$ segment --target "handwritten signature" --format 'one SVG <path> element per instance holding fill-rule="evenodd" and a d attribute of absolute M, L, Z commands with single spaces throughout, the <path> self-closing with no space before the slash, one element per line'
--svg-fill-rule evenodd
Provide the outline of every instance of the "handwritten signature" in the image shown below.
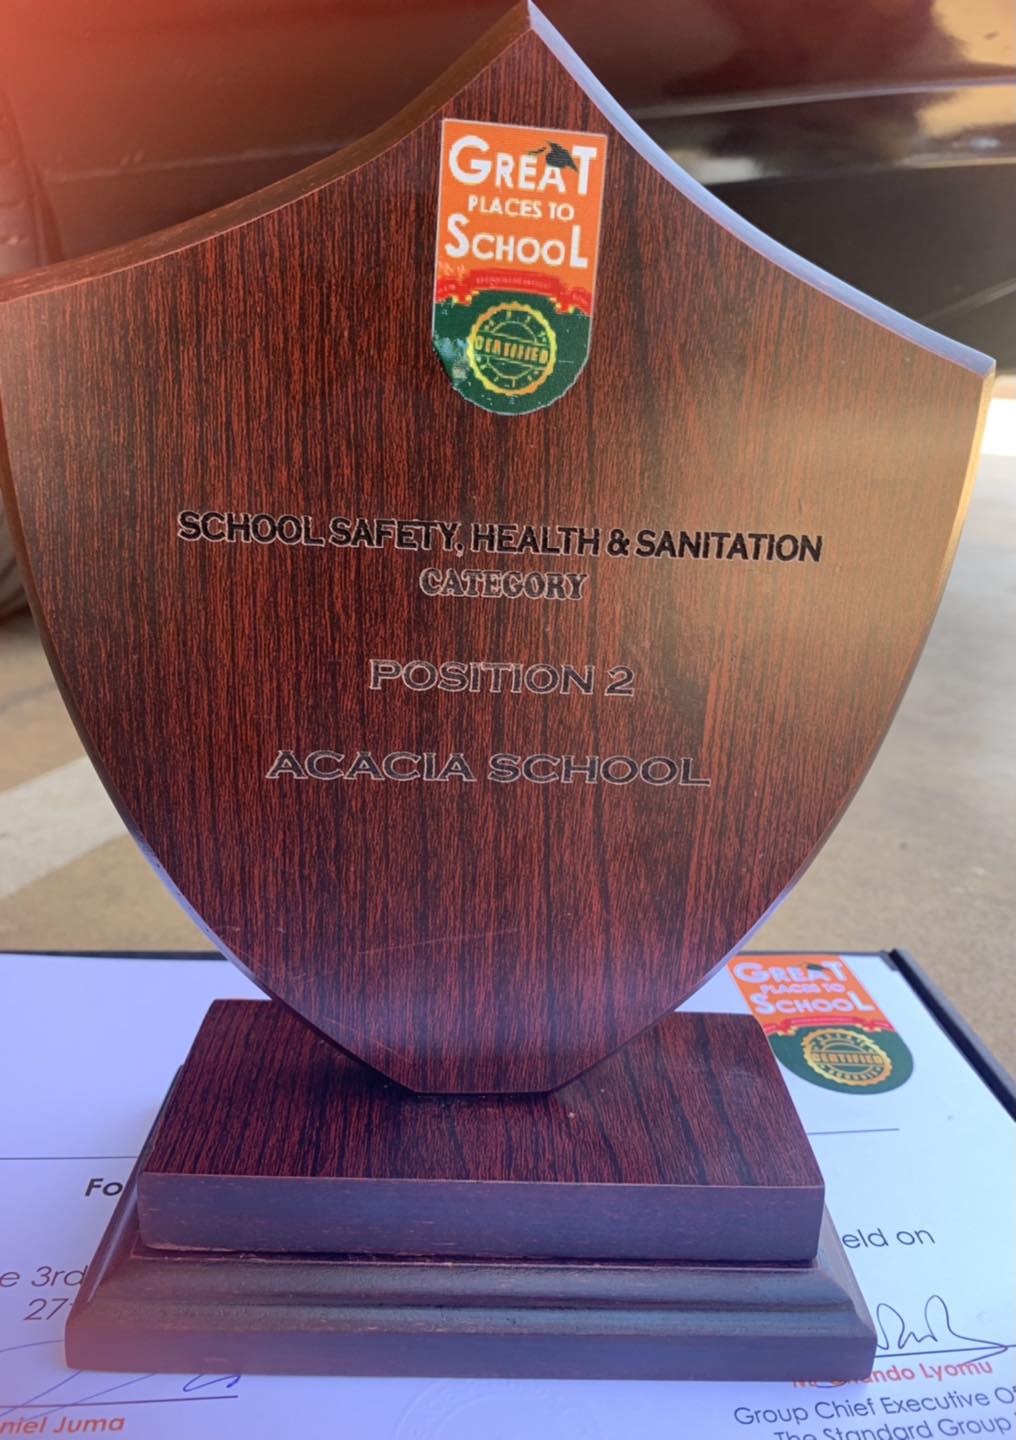
<path fill-rule="evenodd" d="M 239 1375 L 168 1377 L 144 1374 L 117 1378 L 115 1382 L 95 1390 L 88 1389 L 96 1377 L 77 1371 L 69 1371 L 22 1401 L 7 1402 L 0 1392 L 0 1421 L 20 1411 L 31 1412 L 33 1416 L 80 1407 L 91 1409 L 143 1405 L 178 1404 L 238 1398 Z M 17 1355 L 17 1372 L 23 1378 L 26 1365 L 30 1369 L 34 1360 L 40 1362 L 45 1372 L 52 1376 L 52 1346 L 62 1344 L 60 1339 L 0 1348 L 0 1357 Z M 141 1387 L 153 1380 L 155 1393 L 146 1394 Z"/>
<path fill-rule="evenodd" d="M 940 1294 L 933 1294 L 924 1302 L 922 1319 L 913 1327 L 894 1306 L 883 1302 L 876 1305 L 875 1318 L 878 1336 L 877 1351 L 881 1358 L 903 1358 L 920 1356 L 962 1354 L 969 1359 L 983 1359 L 1006 1352 L 1014 1347 L 1006 1342 L 973 1336 L 959 1331 L 954 1324 L 946 1301 Z"/>

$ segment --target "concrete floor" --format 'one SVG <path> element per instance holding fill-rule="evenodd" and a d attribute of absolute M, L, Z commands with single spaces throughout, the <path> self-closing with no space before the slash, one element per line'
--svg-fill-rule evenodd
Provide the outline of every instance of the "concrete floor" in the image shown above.
<path fill-rule="evenodd" d="M 952 578 L 928 645 L 889 737 L 848 813 L 808 874 L 752 941 L 752 948 L 813 950 L 908 948 L 1006 1064 L 1016 1068 L 1016 967 L 1013 953 L 1016 871 L 1016 463 L 991 454 L 984 461 Z M 206 949 L 208 944 L 162 887 L 126 834 L 82 753 L 29 620 L 25 616 L 0 627 L 0 949 Z"/>

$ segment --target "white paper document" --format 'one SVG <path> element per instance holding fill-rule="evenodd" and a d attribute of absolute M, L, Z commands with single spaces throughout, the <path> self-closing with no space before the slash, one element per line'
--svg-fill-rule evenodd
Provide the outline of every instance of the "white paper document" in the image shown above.
<path fill-rule="evenodd" d="M 879 1351 L 871 1381 L 845 1384 L 319 1379 L 218 1375 L 118 1375 L 70 1372 L 63 1364 L 62 1328 L 81 1278 L 164 1095 L 212 999 L 258 994 L 227 962 L 0 955 L 0 1437 L 126 1434 L 133 1437 L 306 1437 L 315 1440 L 690 1440 L 934 1440 L 1015 1433 L 1016 1259 L 1013 1218 L 1016 1153 L 1013 1122 L 898 973 L 878 955 L 845 957 L 851 971 L 913 1056 L 913 1074 L 895 1089 L 831 1089 L 785 1070 L 785 1077 L 825 1176 L 829 1208 L 878 1327 Z M 689 1002 L 695 1010 L 745 1010 L 748 1002 L 725 970 Z"/>

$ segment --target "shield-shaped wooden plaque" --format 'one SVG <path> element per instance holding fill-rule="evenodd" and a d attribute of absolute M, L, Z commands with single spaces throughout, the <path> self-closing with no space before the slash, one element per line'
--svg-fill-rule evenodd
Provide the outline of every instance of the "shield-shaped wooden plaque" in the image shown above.
<path fill-rule="evenodd" d="M 424 1091 L 520 1091 L 553 1088 L 620 1046 L 695 989 L 767 913 L 815 853 L 871 763 L 924 640 L 957 542 L 990 364 L 895 315 L 776 247 L 703 192 L 638 130 L 537 12 L 522 6 L 393 123 L 329 161 L 218 213 L 87 261 L 58 266 L 8 287 L 0 307 L 0 375 L 7 488 L 36 614 L 81 735 L 138 842 L 212 937 L 268 990 L 334 1041 L 407 1086 Z"/>

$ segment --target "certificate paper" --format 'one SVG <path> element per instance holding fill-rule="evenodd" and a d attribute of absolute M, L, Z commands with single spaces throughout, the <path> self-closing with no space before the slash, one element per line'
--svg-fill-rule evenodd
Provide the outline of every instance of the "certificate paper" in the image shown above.
<path fill-rule="evenodd" d="M 782 1071 L 826 1178 L 828 1204 L 878 1328 L 879 1348 L 871 1381 L 843 1384 L 283 1378 L 227 1375 L 124 1375 L 71 1372 L 63 1365 L 62 1328 L 81 1278 L 171 1080 L 211 1000 L 259 994 L 227 962 L 1 955 L 0 980 L 0 1436 L 128 1435 L 143 1440 L 155 1437 L 303 1437 L 313 1440 L 700 1440 L 923 1440 L 1015 1434 L 1016 1257 L 1013 1220 L 1016 1160 L 1013 1122 L 898 973 L 879 955 L 843 956 L 862 998 L 912 1056 L 913 1071 L 897 1088 L 834 1086 L 809 1079 L 806 1065 Z M 750 1000 L 726 970 L 689 1001 L 687 1009 L 747 1011 Z"/>

